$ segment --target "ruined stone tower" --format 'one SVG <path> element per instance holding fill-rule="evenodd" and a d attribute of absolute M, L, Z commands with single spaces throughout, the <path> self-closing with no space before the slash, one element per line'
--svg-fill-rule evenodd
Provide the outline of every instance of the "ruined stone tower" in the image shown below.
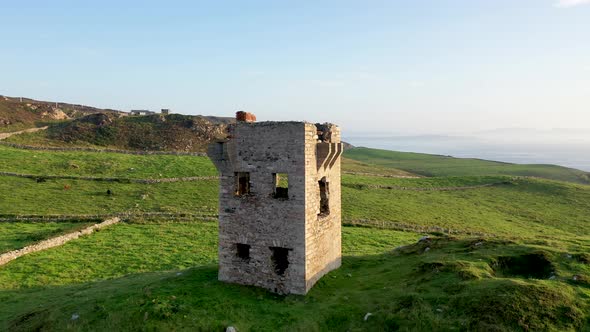
<path fill-rule="evenodd" d="M 220 172 L 219 227 L 219 280 L 229 282 L 262 287 L 278 293 L 306 294 L 320 277 L 341 265 L 341 213 L 340 158 L 343 148 L 340 138 L 340 130 L 336 125 L 299 122 L 253 122 L 256 118 L 247 113 L 239 112 L 237 124 L 231 125 L 229 140 L 210 144 L 208 154 Z"/>

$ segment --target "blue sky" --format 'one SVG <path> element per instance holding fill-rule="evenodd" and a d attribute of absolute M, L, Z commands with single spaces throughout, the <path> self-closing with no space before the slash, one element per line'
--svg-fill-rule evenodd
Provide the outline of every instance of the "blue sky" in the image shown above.
<path fill-rule="evenodd" d="M 139 2 L 105 1 L 1 1 L 0 94 L 70 102 L 127 110 L 134 108 L 169 108 L 184 114 L 232 115 L 237 109 L 253 112 L 262 120 L 288 120 L 329 121 L 340 124 L 348 131 L 387 131 L 403 133 L 459 133 L 506 127 L 548 128 L 590 128 L 590 0 L 536 0 L 288 1 L 143 1 Z"/>

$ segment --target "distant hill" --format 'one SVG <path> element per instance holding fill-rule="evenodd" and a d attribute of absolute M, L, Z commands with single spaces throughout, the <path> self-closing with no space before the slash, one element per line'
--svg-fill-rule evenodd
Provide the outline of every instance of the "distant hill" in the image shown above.
<path fill-rule="evenodd" d="M 41 101 L 25 98 L 0 96 L 0 132 L 12 132 L 34 127 L 49 126 L 47 131 L 17 135 L 12 137 L 9 141 L 30 145 L 61 146 L 90 146 L 137 150 L 184 151 L 188 152 L 205 151 L 208 143 L 215 139 L 224 137 L 227 125 L 235 120 L 229 117 L 205 116 L 194 116 L 175 114 L 164 115 L 158 114 L 143 116 L 130 116 L 129 113 L 110 109 L 103 109 L 82 105 Z"/>
<path fill-rule="evenodd" d="M 114 116 L 119 116 L 125 113 L 114 110 L 103 109 L 82 105 L 57 102 L 40 101 L 27 98 L 0 96 L 0 132 L 10 132 L 43 125 L 54 122 L 78 118 L 95 113 L 105 113 Z"/>
<path fill-rule="evenodd" d="M 116 116 L 104 113 L 98 113 L 89 115 L 70 121 L 51 125 L 47 131 L 28 135 L 19 135 L 29 143 L 33 144 L 38 143 L 52 145 L 89 145 L 134 150 L 180 151 L 191 152 L 205 151 L 208 143 L 214 140 L 225 136 L 227 126 L 224 122 L 201 116 L 193 116 L 174 114 L 166 115 L 158 114 L 143 116 Z"/>
<path fill-rule="evenodd" d="M 403 152 L 399 152 L 359 147 L 346 150 L 343 157 L 362 162 L 369 165 L 374 165 L 382 167 L 390 167 L 426 177 L 439 176 L 494 176 L 499 175 L 535 177 L 584 184 L 590 184 L 590 173 L 575 169 L 555 165 L 533 164 L 516 164 L 468 158 L 456 158 L 448 156 Z"/>

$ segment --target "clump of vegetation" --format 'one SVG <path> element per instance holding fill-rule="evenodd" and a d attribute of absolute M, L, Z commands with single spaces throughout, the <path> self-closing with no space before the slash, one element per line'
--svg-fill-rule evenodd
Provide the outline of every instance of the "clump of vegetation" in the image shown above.
<path fill-rule="evenodd" d="M 512 281 L 490 280 L 474 286 L 468 291 L 450 301 L 450 306 L 454 308 L 454 312 L 459 311 L 471 318 L 465 324 L 468 330 L 505 331 L 521 330 L 528 331 L 555 330 L 576 330 L 582 327 L 586 319 L 585 311 L 586 307 L 576 296 L 576 292 L 569 286 L 562 284 L 558 286 L 554 285 L 523 283 Z"/>

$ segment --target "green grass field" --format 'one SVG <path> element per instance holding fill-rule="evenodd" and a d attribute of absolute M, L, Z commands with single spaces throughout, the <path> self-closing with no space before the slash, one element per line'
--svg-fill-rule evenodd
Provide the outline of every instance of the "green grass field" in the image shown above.
<path fill-rule="evenodd" d="M 0 331 L 125 330 L 220 330 L 232 324 L 240 331 L 294 330 L 299 331 L 343 331 L 472 330 L 487 331 L 540 330 L 569 331 L 590 329 L 590 232 L 586 227 L 590 217 L 590 186 L 577 183 L 584 173 L 551 166 L 525 166 L 422 155 L 354 149 L 347 151 L 343 166 L 343 267 L 323 277 L 307 296 L 280 296 L 255 288 L 217 282 L 217 223 L 197 220 L 172 221 L 161 218 L 131 219 L 53 249 L 28 255 L 0 267 Z M 214 215 L 217 210 L 217 180 L 176 183 L 146 184 L 51 179 L 38 184 L 35 180 L 0 176 L 0 197 L 1 216 L 67 214 L 109 214 L 125 212 L 161 212 Z M 213 165 L 203 157 L 140 156 L 105 153 L 67 153 L 17 150 L 0 146 L 0 170 L 41 175 L 113 176 L 123 178 L 146 178 L 215 175 Z M 81 226 L 75 222 L 54 223 L 0 222 L 0 250 L 8 250 Z M 540 172 L 550 179 L 529 178 Z M 414 174 L 433 177 L 405 178 Z M 416 242 L 426 234 L 430 239 Z"/>
<path fill-rule="evenodd" d="M 365 163 L 360 161 L 348 158 L 341 158 L 342 167 L 344 174 L 351 174 L 376 175 L 382 177 L 409 177 L 413 178 L 420 177 L 419 175 L 407 172 L 402 170 L 389 167 L 377 166 L 379 165 Z"/>
<path fill-rule="evenodd" d="M 217 180 L 205 180 L 190 182 L 150 184 L 123 183 L 95 181 L 50 179 L 38 184 L 34 179 L 0 176 L 0 191 L 12 194 L 0 196 L 0 216 L 23 215 L 86 215 L 143 212 L 194 213 L 217 213 Z M 107 195 L 107 190 L 111 190 L 112 195 Z M 69 185 L 69 189 L 63 189 Z"/>
<path fill-rule="evenodd" d="M 478 239 L 435 238 L 393 251 L 396 246 L 416 243 L 419 234 L 355 227 L 343 227 L 343 266 L 322 279 L 307 296 L 278 296 L 256 288 L 224 284 L 216 281 L 216 224 L 197 223 L 121 224 L 55 249 L 23 257 L 0 270 L 0 316 L 1 328 L 8 330 L 175 330 L 221 330 L 230 324 L 241 330 L 448 330 L 452 329 L 493 330 L 571 330 L 585 326 L 587 305 L 584 298 L 590 295 L 586 287 L 587 278 L 575 283 L 572 275 L 586 275 L 589 271 L 584 255 L 531 244 Z M 550 280 L 528 278 L 526 273 L 537 273 L 536 268 L 521 272 L 497 265 L 505 257 L 526 257 L 540 254 L 558 277 Z M 365 321 L 366 313 L 373 314 Z"/>
<path fill-rule="evenodd" d="M 112 153 L 80 152 L 62 152 L 23 150 L 0 145 L 0 171 L 39 175 L 59 175 L 126 178 L 163 178 L 198 176 L 214 176 L 218 173 L 208 158 L 204 157 L 163 155 L 153 156 L 132 155 Z"/>
<path fill-rule="evenodd" d="M 586 226 L 590 216 L 590 186 L 578 185 L 539 179 L 522 179 L 484 188 L 453 191 L 419 191 L 364 188 L 357 183 L 366 181 L 356 178 L 351 186 L 348 178 L 344 176 L 342 200 L 343 221 L 367 220 L 385 222 L 398 222 L 426 226 L 437 226 L 461 231 L 491 233 L 507 237 L 519 237 L 549 239 L 589 239 L 590 233 Z M 391 185 L 407 185 L 408 180 L 431 186 L 470 185 L 477 183 L 494 182 L 494 178 L 474 178 L 468 177 L 460 179 L 455 178 L 403 179 L 379 179 L 384 183 Z M 375 179 L 365 179 L 369 182 Z"/>
<path fill-rule="evenodd" d="M 590 176 L 587 172 L 554 165 L 531 165 L 513 164 L 475 159 L 456 158 L 444 156 L 382 150 L 365 148 L 355 148 L 345 151 L 344 156 L 367 164 L 398 169 L 424 176 L 480 176 L 484 175 L 489 176 L 499 175 L 514 176 L 529 176 L 583 184 L 590 184 Z"/>

